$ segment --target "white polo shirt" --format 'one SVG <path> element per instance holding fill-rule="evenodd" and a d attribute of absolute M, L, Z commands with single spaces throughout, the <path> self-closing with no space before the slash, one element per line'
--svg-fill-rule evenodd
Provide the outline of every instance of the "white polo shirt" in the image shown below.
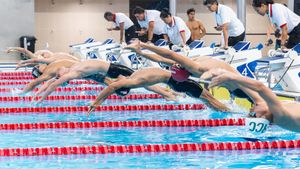
<path fill-rule="evenodd" d="M 186 37 L 186 41 L 188 41 L 190 39 L 191 35 L 191 33 L 185 22 L 180 18 L 175 16 L 172 16 L 172 26 L 170 26 L 167 24 L 166 23 L 164 27 L 163 34 L 169 35 L 168 36 L 172 44 L 173 43 L 175 45 L 181 45 L 182 41 L 182 39 L 180 33 L 180 32 L 184 32 Z"/>
<path fill-rule="evenodd" d="M 134 25 L 130 18 L 123 13 L 115 13 L 115 16 L 114 27 L 120 27 L 120 23 L 124 23 L 124 29 L 127 30 L 129 28 Z"/>
<path fill-rule="evenodd" d="M 283 4 L 276 3 L 274 4 L 270 4 L 269 7 L 269 13 L 268 15 L 271 21 L 277 28 L 281 28 L 286 25 L 287 25 L 288 31 L 289 34 L 300 22 L 300 16 L 299 16 L 293 12 L 288 8 L 283 5 Z"/>
<path fill-rule="evenodd" d="M 238 19 L 236 14 L 230 7 L 220 4 L 218 6 L 218 10 L 219 11 L 215 12 L 215 17 L 217 25 L 222 25 L 226 23 L 228 23 L 228 31 L 229 37 L 235 37 L 241 35 L 245 30 L 243 23 Z"/>
<path fill-rule="evenodd" d="M 153 33 L 157 35 L 159 35 L 163 34 L 163 29 L 165 24 L 161 18 L 160 17 L 160 13 L 162 13 L 156 10 L 145 10 L 145 20 L 141 21 L 138 20 L 138 22 L 141 27 L 141 28 L 145 28 L 148 29 L 149 27 L 149 22 L 154 22 L 154 26 Z"/>

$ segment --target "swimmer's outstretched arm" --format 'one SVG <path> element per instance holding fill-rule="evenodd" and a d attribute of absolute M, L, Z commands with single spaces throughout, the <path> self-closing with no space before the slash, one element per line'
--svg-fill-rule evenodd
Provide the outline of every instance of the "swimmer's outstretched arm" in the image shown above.
<path fill-rule="evenodd" d="M 30 58 L 36 58 L 35 54 L 34 54 L 30 51 L 24 48 L 16 47 L 11 47 L 6 51 L 7 53 L 18 52 L 23 53 Z"/>
<path fill-rule="evenodd" d="M 219 111 L 230 111 L 230 110 L 227 106 L 222 103 L 217 99 L 213 97 L 213 96 L 210 92 L 205 89 L 204 88 L 200 96 L 200 98 L 201 98 L 207 101 L 208 104 L 214 108 Z"/>
<path fill-rule="evenodd" d="M 53 62 L 53 60 L 48 58 L 31 58 L 33 59 L 24 60 L 19 62 L 19 64 L 26 64 L 30 63 L 35 64 L 48 64 L 52 62 Z"/>
<path fill-rule="evenodd" d="M 66 82 L 80 77 L 77 72 L 73 72 L 66 74 L 61 77 L 53 82 L 54 83 L 51 83 L 45 91 L 43 95 L 37 102 L 38 103 L 39 103 L 46 99 L 46 97 L 52 93 L 56 88 Z"/>
<path fill-rule="evenodd" d="M 48 80 L 52 78 L 52 77 L 48 75 L 44 75 L 44 74 L 42 75 L 36 79 L 35 79 L 25 86 L 25 87 L 21 93 L 18 94 L 22 95 L 25 94 L 31 91 L 37 86 L 43 82 Z"/>
<path fill-rule="evenodd" d="M 127 79 L 122 79 L 114 82 L 112 83 L 101 92 L 94 102 L 90 105 L 89 110 L 87 115 L 89 116 L 90 113 L 96 109 L 96 107 L 103 103 L 107 98 L 109 96 L 115 92 L 117 90 L 123 87 L 132 88 L 136 87 L 139 83 L 140 84 L 139 80 L 135 79 L 129 79 L 125 78 Z"/>
<path fill-rule="evenodd" d="M 173 51 L 155 46 L 154 45 L 150 45 L 146 43 L 140 42 L 141 46 L 142 47 L 154 52 L 163 57 L 173 60 L 178 63 L 183 67 L 193 74 L 199 76 L 201 76 L 205 69 L 207 68 L 203 65 L 205 64 L 199 64 L 196 62 L 195 62 L 187 57 L 181 55 Z"/>
<path fill-rule="evenodd" d="M 139 43 L 141 42 L 137 41 L 139 42 L 135 42 L 127 46 L 126 49 L 129 49 L 146 58 L 152 61 L 162 63 L 169 65 L 172 65 L 176 63 L 176 62 L 170 59 L 165 58 L 156 54 L 152 54 L 143 52 L 140 50 L 140 45 Z"/>
<path fill-rule="evenodd" d="M 49 80 L 41 86 L 39 90 L 35 93 L 35 96 L 37 96 L 41 93 L 45 91 L 52 83 L 56 81 L 56 80 L 57 79 L 53 78 Z"/>
<path fill-rule="evenodd" d="M 259 94 L 266 102 L 270 111 L 273 115 L 273 121 L 278 125 L 289 130 L 295 131 L 298 132 L 300 131 L 300 113 L 295 110 L 289 110 L 289 111 L 285 108 L 284 108 L 282 104 L 277 97 L 272 91 L 271 89 L 270 89 L 262 83 L 256 80 L 255 80 L 225 71 L 221 72 L 219 71 L 214 74 L 215 77 L 213 78 L 211 83 L 209 87 L 214 87 L 226 82 L 227 83 L 238 83 L 238 84 L 251 89 L 258 92 Z M 300 105 L 299 108 L 300 110 Z"/>
<path fill-rule="evenodd" d="M 34 66 L 40 64 L 48 64 L 52 62 L 50 59 L 42 59 L 34 58 L 32 59 L 20 61 L 16 67 L 16 70 L 23 67 Z"/>

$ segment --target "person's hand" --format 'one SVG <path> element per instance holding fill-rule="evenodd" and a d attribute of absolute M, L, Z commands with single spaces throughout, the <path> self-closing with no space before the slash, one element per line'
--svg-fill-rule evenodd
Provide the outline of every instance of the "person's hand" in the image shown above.
<path fill-rule="evenodd" d="M 214 28 L 218 31 L 222 31 L 223 30 L 223 26 L 215 26 Z"/>
<path fill-rule="evenodd" d="M 282 43 L 281 47 L 281 51 L 285 53 L 287 53 L 289 49 L 284 45 Z"/>
<path fill-rule="evenodd" d="M 268 46 L 272 45 L 273 44 L 273 40 L 270 38 L 266 41 L 265 45 Z"/>
<path fill-rule="evenodd" d="M 119 43 L 122 45 L 122 44 L 126 42 L 122 39 L 120 39 Z"/>
<path fill-rule="evenodd" d="M 139 35 L 137 36 L 142 36 L 146 34 L 146 31 L 143 29 L 139 30 L 141 31 L 137 31 L 135 32 Z"/>
<path fill-rule="evenodd" d="M 89 106 L 89 109 L 87 113 L 87 117 L 89 117 L 91 113 L 95 110 L 97 106 L 93 104 Z"/>
<path fill-rule="evenodd" d="M 228 81 L 232 80 L 234 78 L 232 77 L 238 76 L 233 73 L 223 69 L 215 69 L 215 70 L 211 72 L 210 76 L 213 77 L 211 82 L 208 87 L 208 88 L 212 88 L 218 86 L 220 86 Z"/>
<path fill-rule="evenodd" d="M 18 48 L 19 50 L 22 48 L 14 47 L 8 47 L 10 48 L 6 48 L 8 49 L 4 52 L 9 53 L 18 52 Z"/>
<path fill-rule="evenodd" d="M 148 40 L 147 43 L 147 44 L 152 45 L 153 45 L 152 41 Z"/>
<path fill-rule="evenodd" d="M 219 49 L 225 50 L 228 50 L 228 46 L 224 46 Z"/>
<path fill-rule="evenodd" d="M 107 31 L 112 31 L 114 29 L 112 28 L 107 28 Z"/>
<path fill-rule="evenodd" d="M 190 49 L 188 45 L 184 45 L 182 49 L 182 50 L 187 56 L 189 53 Z"/>

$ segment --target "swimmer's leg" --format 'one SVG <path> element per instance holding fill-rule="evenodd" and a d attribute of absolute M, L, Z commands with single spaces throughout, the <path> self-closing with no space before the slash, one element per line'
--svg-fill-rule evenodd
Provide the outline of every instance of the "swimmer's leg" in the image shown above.
<path fill-rule="evenodd" d="M 204 89 L 203 90 L 199 98 L 204 99 L 213 107 L 217 109 L 217 110 L 224 111 L 229 111 L 230 109 L 218 100 L 215 98 L 213 96 L 208 90 Z"/>
<path fill-rule="evenodd" d="M 178 63 L 187 70 L 194 75 L 200 76 L 203 72 L 202 70 L 206 69 L 205 67 L 200 64 L 196 62 L 195 62 L 187 57 L 181 55 L 177 53 L 170 50 L 151 45 L 144 43 L 141 42 L 141 47 L 148 49 L 162 56 L 175 61 Z"/>
<path fill-rule="evenodd" d="M 165 89 L 164 88 L 157 85 L 153 85 L 155 86 L 151 86 L 145 87 L 147 90 L 152 91 L 163 96 L 166 100 L 171 101 L 177 101 L 176 95 L 175 95 L 171 92 Z"/>

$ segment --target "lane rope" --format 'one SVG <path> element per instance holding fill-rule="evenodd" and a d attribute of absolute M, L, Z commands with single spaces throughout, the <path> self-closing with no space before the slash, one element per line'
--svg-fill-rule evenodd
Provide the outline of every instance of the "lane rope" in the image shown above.
<path fill-rule="evenodd" d="M 163 97 L 157 94 L 131 94 L 124 97 L 122 97 L 115 95 L 111 95 L 106 99 L 115 100 L 124 100 L 128 99 L 132 100 L 147 99 L 162 99 Z M 67 96 L 61 95 L 63 96 L 49 96 L 44 100 L 49 100 L 53 101 L 58 100 L 95 100 L 97 97 L 97 95 L 65 95 Z M 21 97 L 17 96 L 1 97 L 0 95 L 0 102 L 5 102 L 9 101 L 9 102 L 28 101 L 32 101 L 33 97 L 31 96 L 27 96 Z M 35 99 L 39 99 L 42 97 L 40 96 L 39 96 Z"/>
<path fill-rule="evenodd" d="M 68 129 L 85 128 L 83 129 L 92 128 L 117 127 L 206 127 L 229 126 L 245 126 L 245 119 L 241 118 L 239 119 L 211 119 L 205 120 L 207 119 L 201 120 L 155 120 L 133 121 L 112 121 L 90 122 L 60 122 L 38 123 L 28 123 L 6 124 L 0 124 L 0 130 L 19 130 L 42 129 Z"/>
<path fill-rule="evenodd" d="M 204 104 L 181 104 L 177 105 L 167 104 L 165 105 L 124 105 L 104 106 L 98 106 L 95 111 L 139 111 L 160 110 L 166 110 L 170 111 L 175 110 L 202 110 L 206 108 Z M 83 111 L 87 112 L 89 108 L 88 106 L 66 106 L 62 107 L 32 107 L 4 108 L 0 108 L 0 114 L 3 113 L 3 114 L 12 113 L 62 113 L 83 112 Z"/>
<path fill-rule="evenodd" d="M 0 82 L 0 86 L 18 85 L 25 85 L 29 83 L 29 81 L 3 81 L 5 82 L 1 81 Z M 72 85 L 80 85 L 85 84 L 89 85 L 94 84 L 100 84 L 98 83 L 93 81 L 87 80 L 83 80 L 77 81 L 79 80 L 72 80 L 74 81 L 70 81 L 69 84 Z"/>
<path fill-rule="evenodd" d="M 271 141 L 241 142 L 223 142 L 201 143 L 194 143 L 172 144 L 157 144 L 135 145 L 116 145 L 108 146 L 104 145 L 84 146 L 55 147 L 49 147 L 27 148 L 8 148 L 0 149 L 0 156 L 34 156 L 57 155 L 94 154 L 124 153 L 147 153 L 170 152 L 193 151 L 215 151 L 246 150 L 269 149 L 296 148 L 300 148 L 300 140 L 282 140 L 278 141 Z"/>

